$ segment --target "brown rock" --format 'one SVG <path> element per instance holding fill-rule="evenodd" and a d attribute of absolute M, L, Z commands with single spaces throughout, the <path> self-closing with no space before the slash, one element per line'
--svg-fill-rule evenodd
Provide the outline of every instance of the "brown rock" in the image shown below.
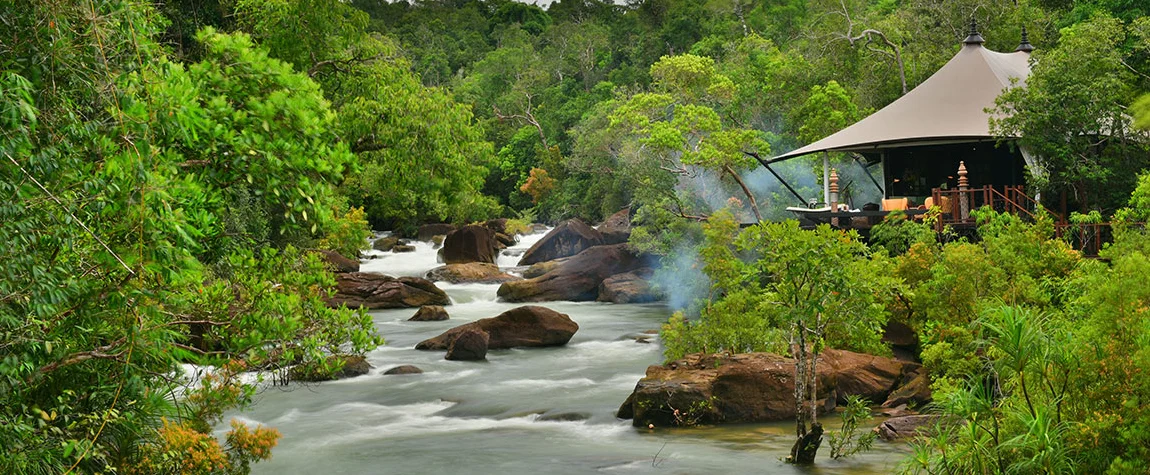
<path fill-rule="evenodd" d="M 886 399 L 900 381 L 904 381 L 904 376 L 919 370 L 921 366 L 917 364 L 883 357 L 831 349 L 823 353 L 818 364 L 835 372 L 836 376 L 835 387 L 839 393 L 838 402 L 845 403 L 847 395 L 857 395 L 877 404 Z"/>
<path fill-rule="evenodd" d="M 873 431 L 881 438 L 888 441 L 892 441 L 906 438 L 910 438 L 921 434 L 924 435 L 929 433 L 940 416 L 936 415 L 910 415 L 906 416 L 893 417 L 878 425 Z"/>
<path fill-rule="evenodd" d="M 611 244 L 624 243 L 628 241 L 631 231 L 630 212 L 630 208 L 625 208 L 609 217 L 602 223 L 598 226 L 597 230 L 602 234 L 605 244 Z"/>
<path fill-rule="evenodd" d="M 431 241 L 434 245 L 437 248 L 442 246 L 446 237 L 446 235 L 436 235 L 431 238 Z"/>
<path fill-rule="evenodd" d="M 508 218 L 498 218 L 496 219 L 492 219 L 485 222 L 484 221 L 484 225 L 493 231 L 498 234 L 507 234 L 507 226 Z"/>
<path fill-rule="evenodd" d="M 425 306 L 421 306 L 417 312 L 407 321 L 443 321 L 449 319 L 449 315 L 443 306 L 435 305 L 427 305 Z"/>
<path fill-rule="evenodd" d="M 917 407 L 922 407 L 932 401 L 931 382 L 927 371 L 922 370 L 905 384 L 892 392 L 881 406 L 885 408 L 891 408 L 912 403 Z"/>
<path fill-rule="evenodd" d="M 612 276 L 604 280 L 600 285 L 597 300 L 602 302 L 625 303 L 645 303 L 659 300 L 659 296 L 655 293 L 648 282 L 653 275 L 653 270 L 649 268 L 643 268 L 638 270 Z"/>
<path fill-rule="evenodd" d="M 448 234 L 444 241 L 443 247 L 441 251 L 444 263 L 451 264 L 477 262 L 495 263 L 496 247 L 495 233 L 485 226 L 469 225 L 458 229 Z"/>
<path fill-rule="evenodd" d="M 402 253 L 415 252 L 416 248 L 412 245 L 408 245 L 400 244 L 391 248 L 392 252 L 397 253 Z"/>
<path fill-rule="evenodd" d="M 474 262 L 462 264 L 450 264 L 433 269 L 426 274 L 427 279 L 434 281 L 444 281 L 452 283 L 501 283 L 521 279 L 501 271 L 495 264 Z"/>
<path fill-rule="evenodd" d="M 380 238 L 374 241 L 372 247 L 376 250 L 383 252 L 387 252 L 400 243 L 400 239 L 396 237 L 386 237 Z"/>
<path fill-rule="evenodd" d="M 298 365 L 289 370 L 289 380 L 315 382 L 349 378 L 367 374 L 371 366 L 362 355 L 331 355 L 327 360 L 330 365 L 342 361 L 341 369 L 333 373 L 324 372 L 313 366 L 303 365 Z"/>
<path fill-rule="evenodd" d="M 456 226 L 450 224 L 440 223 L 435 224 L 427 224 L 419 227 L 417 231 L 417 239 L 421 241 L 430 241 L 435 235 L 447 235 L 456 229 Z"/>
<path fill-rule="evenodd" d="M 327 305 L 334 308 L 344 305 L 353 308 L 362 306 L 370 309 L 391 308 L 413 308 L 425 305 L 450 305 L 450 300 L 446 293 L 428 280 L 416 277 L 403 277 L 397 278 L 375 273 L 351 272 L 336 275 L 337 286 L 335 293 L 328 298 Z"/>
<path fill-rule="evenodd" d="M 497 232 L 495 235 L 495 240 L 506 247 L 514 246 L 518 242 L 515 238 L 502 233 Z"/>
<path fill-rule="evenodd" d="M 440 335 L 418 343 L 414 349 L 425 350 L 446 350 L 457 335 L 470 330 L 480 330 L 489 335 L 488 348 L 499 349 L 518 347 L 530 347 L 561 346 L 566 344 L 578 329 L 578 325 L 566 315 L 540 306 L 523 306 L 505 312 L 495 317 L 482 319 L 453 328 Z"/>
<path fill-rule="evenodd" d="M 388 370 L 383 373 L 385 375 L 394 375 L 417 374 L 421 374 L 424 372 L 419 368 L 412 365 L 401 365 Z"/>
<path fill-rule="evenodd" d="M 518 265 L 522 266 L 576 255 L 588 248 L 604 244 L 603 236 L 599 232 L 578 219 L 571 219 L 561 223 L 534 245 L 525 252 Z"/>
<path fill-rule="evenodd" d="M 649 266 L 650 259 L 640 255 L 624 244 L 591 247 L 541 276 L 530 279 L 505 283 L 498 288 L 497 295 L 503 300 L 513 302 L 532 302 L 562 300 L 575 301 L 591 301 L 598 298 L 600 285 L 605 279 L 614 275 L 632 271 Z"/>
<path fill-rule="evenodd" d="M 472 328 L 464 331 L 455 336 L 448 347 L 445 359 L 465 361 L 484 360 L 488 349 L 489 335 L 484 331 Z"/>
<path fill-rule="evenodd" d="M 635 426 L 642 427 L 652 424 L 658 426 L 781 421 L 793 418 L 795 413 L 794 386 L 794 359 L 765 353 L 728 354 L 693 354 L 664 366 L 651 366 L 630 397 Z M 830 399 L 845 400 L 847 396 L 856 394 L 873 399 L 877 394 L 849 392 L 848 388 L 866 388 L 858 381 L 879 381 L 893 366 L 896 379 L 908 363 L 838 350 L 827 350 L 820 358 L 817 368 L 818 407 L 826 409 Z M 861 374 L 872 371 L 882 373 L 874 375 Z M 888 385 L 893 386 L 896 380 L 890 378 Z M 620 414 L 628 412 L 621 407 Z"/>
<path fill-rule="evenodd" d="M 570 258 L 564 258 L 549 261 L 541 262 L 532 265 L 523 272 L 523 277 L 529 279 L 541 276 L 555 269 L 562 263 Z"/>
<path fill-rule="evenodd" d="M 321 249 L 313 251 L 320 254 L 324 260 L 333 271 L 338 273 L 355 272 L 359 271 L 360 264 L 358 261 L 350 259 L 334 251 Z"/>
<path fill-rule="evenodd" d="M 890 320 L 885 326 L 882 341 L 892 346 L 901 347 L 909 349 L 913 349 L 917 347 L 919 343 L 919 338 L 912 328 L 906 324 L 898 321 Z"/>

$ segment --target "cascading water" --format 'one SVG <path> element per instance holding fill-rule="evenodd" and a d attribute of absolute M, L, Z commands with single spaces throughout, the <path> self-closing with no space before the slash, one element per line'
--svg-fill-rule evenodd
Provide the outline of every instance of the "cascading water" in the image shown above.
<path fill-rule="evenodd" d="M 372 315 L 387 344 L 366 356 L 374 368 L 368 375 L 333 382 L 263 389 L 250 409 L 228 415 L 246 422 L 276 427 L 283 435 L 270 461 L 255 464 L 253 473 L 394 474 L 463 473 L 467 474 L 700 473 L 806 473 L 781 461 L 794 441 L 793 425 L 787 423 L 683 429 L 637 429 L 613 416 L 649 365 L 661 362 L 661 345 L 637 343 L 635 336 L 658 328 L 671 312 L 661 305 L 549 302 L 541 304 L 568 315 L 581 327 L 566 347 L 490 351 L 485 362 L 447 361 L 442 351 L 415 351 L 415 344 L 460 324 L 496 315 L 519 305 L 496 301 L 496 285 L 438 283 L 452 298 L 449 321 L 407 322 L 416 309 L 373 311 Z M 843 461 L 830 460 L 825 449 L 817 467 L 818 473 L 889 473 L 906 454 L 902 446 L 879 442 L 874 451 Z M 437 266 L 434 247 L 428 243 L 416 243 L 412 253 L 374 253 L 360 270 L 395 275 L 420 275 Z M 519 260 L 516 256 L 544 235 L 528 235 L 498 258 L 498 265 L 507 268 Z M 384 371 L 408 363 L 425 371 L 415 375 L 382 375 Z M 220 437 L 226 429 L 226 422 L 219 427 Z"/>

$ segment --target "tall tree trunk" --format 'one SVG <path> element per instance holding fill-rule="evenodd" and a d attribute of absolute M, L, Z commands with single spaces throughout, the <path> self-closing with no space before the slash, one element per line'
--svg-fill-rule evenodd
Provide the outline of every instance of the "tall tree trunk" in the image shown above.
<path fill-rule="evenodd" d="M 728 165 L 724 165 L 723 168 L 727 173 L 731 175 L 747 197 L 757 222 L 763 222 L 756 200 L 754 196 L 745 183 L 734 169 Z"/>

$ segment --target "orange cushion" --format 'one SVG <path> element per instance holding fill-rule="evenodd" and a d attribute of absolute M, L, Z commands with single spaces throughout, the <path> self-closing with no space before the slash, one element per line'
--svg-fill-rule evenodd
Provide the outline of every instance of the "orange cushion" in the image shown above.
<path fill-rule="evenodd" d="M 904 197 L 905 198 L 883 199 L 882 202 L 882 211 L 907 210 L 909 203 L 909 199 Z"/>

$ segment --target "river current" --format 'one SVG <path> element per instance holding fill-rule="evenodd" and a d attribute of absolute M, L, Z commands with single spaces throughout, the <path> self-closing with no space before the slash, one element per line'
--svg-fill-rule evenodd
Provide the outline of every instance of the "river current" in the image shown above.
<path fill-rule="evenodd" d="M 640 429 L 613 416 L 650 364 L 660 364 L 662 347 L 654 336 L 649 343 L 638 343 L 635 337 L 659 328 L 671 312 L 662 305 L 550 302 L 541 304 L 568 315 L 581 326 L 567 346 L 554 348 L 491 350 L 485 362 L 446 361 L 442 351 L 415 351 L 415 344 L 460 324 L 496 315 L 519 305 L 496 301 L 496 285 L 437 283 L 451 296 L 450 320 L 438 322 L 407 322 L 416 309 L 382 310 L 371 313 L 387 343 L 366 356 L 374 367 L 368 375 L 338 381 L 262 389 L 249 409 L 228 414 L 217 435 L 222 436 L 230 418 L 277 428 L 283 435 L 270 460 L 252 466 L 255 474 L 707 474 L 890 473 L 907 453 L 903 445 L 877 442 L 874 450 L 846 460 L 830 460 L 825 441 L 817 466 L 803 470 L 781 462 L 794 440 L 793 425 L 785 423 L 674 429 L 670 428 Z M 415 242 L 415 253 L 373 253 L 360 270 L 399 276 L 420 276 L 437 265 L 433 246 Z M 528 235 L 498 258 L 500 267 L 513 268 L 519 254 L 543 235 Z M 384 371 L 408 363 L 425 371 L 415 375 L 382 375 Z M 831 417 L 826 419 L 828 429 L 836 426 Z"/>

